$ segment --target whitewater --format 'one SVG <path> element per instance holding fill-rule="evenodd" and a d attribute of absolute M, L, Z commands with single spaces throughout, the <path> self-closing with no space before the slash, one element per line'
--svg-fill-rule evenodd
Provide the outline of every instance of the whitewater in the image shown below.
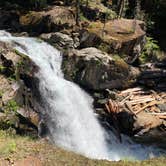
<path fill-rule="evenodd" d="M 0 41 L 7 42 L 14 48 L 20 52 L 25 54 L 39 67 L 39 71 L 35 75 L 39 80 L 39 90 L 42 103 L 41 105 L 42 109 L 42 112 L 46 118 L 42 120 L 44 120 L 47 126 L 48 130 L 48 136 L 53 143 L 61 147 L 78 153 L 90 158 L 114 160 L 118 160 L 126 158 L 141 159 L 145 159 L 159 154 L 159 150 L 151 146 L 149 147 L 134 143 L 129 137 L 123 135 L 122 143 L 120 143 L 111 131 L 107 132 L 104 130 L 98 121 L 94 113 L 92 104 L 93 100 L 90 96 L 77 85 L 75 83 L 65 80 L 61 69 L 62 59 L 62 53 L 50 45 L 46 43 L 35 38 L 21 37 L 15 37 L 8 33 L 4 31 L 0 31 Z"/>

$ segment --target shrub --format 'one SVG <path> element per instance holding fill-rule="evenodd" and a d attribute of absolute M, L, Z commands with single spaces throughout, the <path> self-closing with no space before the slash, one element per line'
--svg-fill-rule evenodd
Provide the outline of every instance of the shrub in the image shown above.
<path fill-rule="evenodd" d="M 141 55 L 139 59 L 141 63 L 144 63 L 154 61 L 152 60 L 157 59 L 157 54 L 158 54 L 160 50 L 160 46 L 159 48 L 157 41 L 150 37 L 146 37 L 146 43 L 143 50 Z"/>

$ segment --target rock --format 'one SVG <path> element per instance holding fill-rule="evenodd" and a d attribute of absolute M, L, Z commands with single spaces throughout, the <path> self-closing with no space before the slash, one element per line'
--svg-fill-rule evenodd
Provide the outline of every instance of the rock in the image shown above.
<path fill-rule="evenodd" d="M 33 32 L 37 33 L 37 34 L 49 32 L 56 32 L 65 29 L 72 28 L 75 24 L 74 14 L 73 13 L 69 8 L 60 6 L 54 6 L 44 11 L 39 12 L 33 11 L 20 17 L 20 24 L 24 30 L 32 33 Z"/>
<path fill-rule="evenodd" d="M 166 61 L 164 61 L 162 62 L 156 66 L 155 63 L 149 63 L 145 64 L 140 67 L 141 71 L 140 77 L 138 79 L 138 83 L 142 85 L 146 86 L 150 88 L 152 88 L 156 90 L 159 90 L 166 91 L 166 83 L 165 85 L 166 79 L 166 65 L 165 67 Z"/>
<path fill-rule="evenodd" d="M 108 88 L 108 89 L 112 89 L 116 88 L 119 89 L 129 87 L 132 82 L 133 78 L 133 77 L 130 73 L 130 69 L 132 68 L 128 65 L 120 58 L 113 59 L 112 57 L 105 53 L 95 48 L 91 47 L 92 48 L 87 48 L 80 50 L 73 50 L 63 56 L 63 60 L 62 67 L 66 79 L 73 81 L 83 86 L 88 89 L 98 90 L 102 90 Z"/>
<path fill-rule="evenodd" d="M 136 117 L 136 119 L 134 125 L 134 130 L 140 131 L 138 132 L 141 134 L 143 134 L 147 132 L 151 129 L 159 127 L 161 124 L 162 126 L 163 121 L 164 120 L 162 120 L 158 117 L 150 114 L 144 113 L 146 112 L 143 112 L 139 113 Z"/>
<path fill-rule="evenodd" d="M 28 132 L 37 134 L 37 128 L 39 119 L 39 115 L 36 111 L 34 102 L 32 95 L 32 91 L 26 86 L 28 83 L 26 80 L 26 78 L 30 79 L 33 75 L 37 69 L 33 62 L 25 55 L 22 54 L 16 50 L 13 49 L 11 45 L 13 44 L 18 44 L 16 43 L 8 44 L 4 42 L 0 42 L 0 67 L 4 69 L 3 71 L 0 71 L 0 105 L 1 109 L 0 110 L 1 112 L 4 116 L 4 118 L 0 118 L 0 128 L 7 129 L 11 127 L 15 129 L 16 129 L 17 132 L 24 132 L 24 133 Z"/>
<path fill-rule="evenodd" d="M 105 24 L 105 27 L 103 23 L 99 22 L 91 22 L 88 27 L 87 30 L 82 30 L 80 33 L 80 42 L 81 48 L 87 47 L 88 46 L 92 46 L 92 47 L 96 46 L 100 49 L 109 53 L 121 55 L 121 56 L 125 61 L 129 63 L 133 63 L 138 57 L 142 50 L 145 42 L 145 37 L 144 24 L 142 21 L 125 19 L 119 19 L 115 20 L 109 21 Z"/>
<path fill-rule="evenodd" d="M 74 40 L 68 35 L 58 32 L 54 32 L 56 33 L 41 34 L 40 37 L 42 39 L 49 43 L 55 47 L 60 50 L 72 49 L 75 48 L 75 45 L 77 48 L 77 42 L 76 45 L 74 44 Z"/>
<path fill-rule="evenodd" d="M 10 11 L 6 10 L 0 10 L 0 21 L 1 19 L 0 24 L 0 29 L 3 29 L 15 31 L 19 31 L 20 27 L 19 20 L 20 13 L 18 11 L 14 10 L 8 10 Z"/>
<path fill-rule="evenodd" d="M 160 110 L 160 112 L 166 112 L 166 103 L 161 103 L 163 104 L 158 104 L 157 106 Z"/>
<path fill-rule="evenodd" d="M 100 1 L 102 0 L 96 0 L 94 1 L 88 1 L 88 5 L 87 3 L 81 3 L 81 11 L 82 11 L 84 16 L 90 20 L 102 20 L 102 22 L 105 18 L 105 16 L 107 16 L 107 20 L 111 19 L 115 19 L 117 15 L 116 14 L 113 10 L 110 9 L 103 5 L 104 4 Z"/>
<path fill-rule="evenodd" d="M 30 110 L 28 110 L 21 108 L 17 110 L 17 113 L 24 117 L 26 119 L 35 126 L 36 126 L 37 129 L 39 122 L 39 114 L 38 114 L 31 109 L 31 111 L 29 107 L 28 109 Z"/>
<path fill-rule="evenodd" d="M 135 135 L 134 140 L 140 143 L 153 144 L 158 146 L 162 148 L 166 148 L 165 141 L 166 143 L 166 130 L 165 132 L 162 128 L 162 126 L 160 126 L 149 130 L 148 132 L 141 134 L 139 134 Z"/>
<path fill-rule="evenodd" d="M 4 113 L 0 112 L 0 129 L 4 129 L 2 130 L 7 129 L 11 128 L 10 127 L 14 128 L 18 128 L 19 124 L 19 119 L 15 113 L 13 112 L 6 112 Z"/>
<path fill-rule="evenodd" d="M 164 121 L 160 119 L 156 116 L 142 112 L 137 115 L 136 116 L 127 110 L 124 110 L 117 114 L 119 126 L 121 131 L 122 132 L 128 135 L 133 136 L 134 140 L 135 140 L 138 142 L 147 143 L 149 144 L 156 143 L 164 145 L 166 131 L 164 128 Z"/>

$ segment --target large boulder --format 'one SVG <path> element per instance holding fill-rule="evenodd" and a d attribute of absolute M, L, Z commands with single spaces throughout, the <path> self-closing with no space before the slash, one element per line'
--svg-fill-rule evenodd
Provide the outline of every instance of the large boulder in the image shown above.
<path fill-rule="evenodd" d="M 23 29 L 32 33 L 33 32 L 40 34 L 40 33 L 49 32 L 56 32 L 65 29 L 73 27 L 75 25 L 75 21 L 73 12 L 69 8 L 60 6 L 53 6 L 53 7 L 44 11 L 39 12 L 33 11 L 20 17 L 20 24 L 23 28 Z"/>
<path fill-rule="evenodd" d="M 63 58 L 62 68 L 66 79 L 73 81 L 89 89 L 98 90 L 102 90 L 107 88 L 111 89 L 116 88 L 120 89 L 121 88 L 125 88 L 129 86 L 133 83 L 133 81 L 139 72 L 138 73 L 136 69 L 134 73 L 132 68 L 128 65 L 119 57 L 118 56 L 114 57 L 109 56 L 108 54 L 101 51 L 95 48 L 91 47 L 92 48 L 87 48 L 80 50 L 72 50 L 64 55 Z"/>
<path fill-rule="evenodd" d="M 88 47 L 92 47 L 96 46 L 100 49 L 110 53 L 116 53 L 120 55 L 126 62 L 131 63 L 135 61 L 141 52 L 143 48 L 145 40 L 144 41 L 145 33 L 144 28 L 144 24 L 142 21 L 126 19 L 119 19 L 115 20 L 109 21 L 104 24 L 100 22 L 91 22 L 88 27 L 87 29 L 81 31 L 80 40 L 81 48 Z"/>

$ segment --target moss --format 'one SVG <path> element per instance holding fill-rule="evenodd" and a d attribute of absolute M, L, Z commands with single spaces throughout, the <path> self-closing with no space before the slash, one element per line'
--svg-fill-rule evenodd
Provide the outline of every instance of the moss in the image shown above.
<path fill-rule="evenodd" d="M 99 49 L 103 51 L 104 52 L 109 52 L 110 50 L 110 46 L 106 43 L 101 43 L 98 48 Z"/>
<path fill-rule="evenodd" d="M 14 52 L 19 56 L 23 58 L 27 58 L 27 55 L 22 53 L 16 49 L 14 49 Z"/>
<path fill-rule="evenodd" d="M 2 91 L 4 90 L 0 90 L 0 98 L 2 98 L 4 92 Z"/>
<path fill-rule="evenodd" d="M 10 129 L 11 130 L 0 130 L 0 164 L 1 166 L 1 161 L 2 157 L 11 157 L 11 155 L 14 155 L 15 157 L 15 159 L 20 158 L 23 156 L 24 157 L 28 150 L 30 150 L 31 147 L 29 146 L 31 142 L 35 142 L 35 140 L 33 140 L 33 138 L 26 136 L 22 136 L 16 135 L 14 131 Z"/>
<path fill-rule="evenodd" d="M 103 16 L 102 16 L 103 14 L 106 15 L 107 19 L 106 17 L 107 20 L 114 19 L 118 16 L 117 15 L 116 12 L 115 12 L 109 8 L 108 8 L 102 4 L 101 0 L 94 0 L 96 1 L 92 0 L 89 0 L 87 4 L 87 0 L 82 0 L 82 2 L 81 2 L 83 6 L 87 6 L 88 7 L 92 10 L 96 10 L 98 15 L 99 15 L 100 20 Z"/>
<path fill-rule="evenodd" d="M 118 55 L 113 55 L 113 59 L 115 60 L 115 63 L 119 69 L 120 70 L 123 72 L 128 71 L 129 68 L 127 63 Z"/>
<path fill-rule="evenodd" d="M 12 141 L 7 142 L 7 144 L 5 143 L 1 146 L 0 147 L 0 155 L 8 154 L 13 153 L 16 151 L 16 144 L 14 140 L 10 140 Z"/>
<path fill-rule="evenodd" d="M 3 110 L 3 118 L 0 119 L 0 129 L 2 129 L 6 130 L 10 128 L 13 128 L 18 127 L 19 121 L 19 119 L 17 115 L 17 111 L 19 107 L 17 103 L 14 99 L 9 100 L 1 109 Z"/>
<path fill-rule="evenodd" d="M 19 56 L 20 56 L 20 59 L 15 66 L 15 69 L 14 74 L 11 78 L 13 81 L 13 79 L 17 81 L 19 81 L 20 77 L 20 75 L 24 73 L 28 74 L 31 70 L 31 66 L 30 65 L 31 61 L 27 55 L 22 53 L 15 49 L 14 48 L 14 52 Z M 40 42 L 42 41 L 37 39 L 38 42 Z"/>
<path fill-rule="evenodd" d="M 17 109 L 18 111 L 19 106 L 15 100 L 11 99 L 11 101 L 10 99 L 4 107 L 4 111 L 5 113 L 14 112 L 16 113 Z"/>
<path fill-rule="evenodd" d="M 7 68 L 2 65 L 0 65 L 0 73 L 4 73 L 6 69 Z"/>
<path fill-rule="evenodd" d="M 20 17 L 20 23 L 25 26 L 28 25 L 30 25 L 39 24 L 42 18 L 42 15 L 38 12 L 29 12 L 29 13 L 25 15 Z"/>
<path fill-rule="evenodd" d="M 101 31 L 103 28 L 103 23 L 102 23 L 99 21 L 95 22 L 91 22 L 89 25 L 88 30 L 93 33 L 94 31 L 94 33 L 98 32 L 99 28 Z M 99 33 L 98 35 L 100 35 Z"/>
<path fill-rule="evenodd" d="M 82 12 L 80 15 L 80 20 L 83 21 L 87 22 L 88 20 L 83 14 Z"/>

